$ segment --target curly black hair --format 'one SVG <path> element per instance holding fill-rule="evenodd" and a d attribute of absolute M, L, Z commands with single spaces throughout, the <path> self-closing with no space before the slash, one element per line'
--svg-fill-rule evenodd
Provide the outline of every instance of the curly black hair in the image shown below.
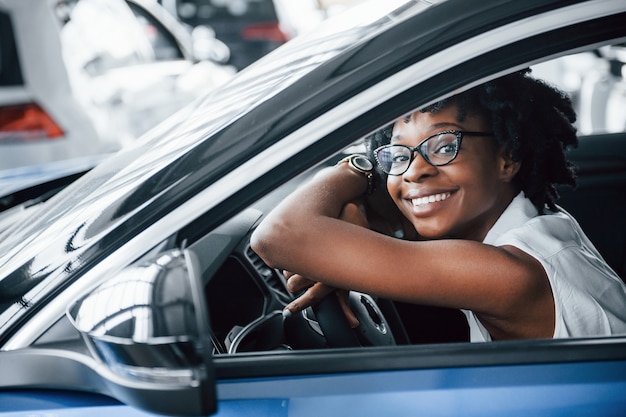
<path fill-rule="evenodd" d="M 530 69 L 525 69 L 482 84 L 466 91 L 423 108 L 420 112 L 436 112 L 454 100 L 459 109 L 459 122 L 470 113 L 480 116 L 491 122 L 496 142 L 514 161 L 521 161 L 521 167 L 514 179 L 515 184 L 531 201 L 541 214 L 545 213 L 545 209 L 556 210 L 556 202 L 559 197 L 555 188 L 557 184 L 576 186 L 576 177 L 573 165 L 568 161 L 565 151 L 570 147 L 576 147 L 578 143 L 575 126 L 576 116 L 571 100 L 567 94 L 543 81 L 530 76 Z M 392 125 L 389 125 L 367 137 L 365 142 L 368 154 L 373 157 L 373 149 L 390 142 Z"/>

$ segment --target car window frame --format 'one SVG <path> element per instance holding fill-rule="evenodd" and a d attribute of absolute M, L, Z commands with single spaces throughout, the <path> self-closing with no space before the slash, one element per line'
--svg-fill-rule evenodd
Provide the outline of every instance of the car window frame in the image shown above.
<path fill-rule="evenodd" d="M 603 338 L 566 339 L 496 342 L 481 344 L 464 343 L 430 346 L 404 346 L 291 352 L 285 353 L 263 352 L 214 357 L 218 379 L 229 380 L 233 378 L 269 378 L 312 373 L 342 373 L 449 367 L 521 365 L 548 363 L 588 362 L 626 359 L 624 350 L 626 339 L 623 335 Z M 350 143 L 347 138 L 354 140 L 383 126 L 407 113 L 448 95 L 473 86 L 506 73 L 521 69 L 536 63 L 577 52 L 619 39 L 623 42 L 626 37 L 598 34 L 589 41 L 581 41 L 580 33 L 588 33 L 589 27 L 595 27 L 598 32 L 610 32 L 616 20 L 622 18 L 623 14 L 616 17 L 595 19 L 544 32 L 495 49 L 445 70 L 410 88 L 350 120 L 285 161 L 241 191 L 247 195 L 256 192 L 263 194 L 276 185 L 289 179 L 302 170 L 294 167 L 311 166 Z M 245 370 L 239 367 L 246 362 Z"/>

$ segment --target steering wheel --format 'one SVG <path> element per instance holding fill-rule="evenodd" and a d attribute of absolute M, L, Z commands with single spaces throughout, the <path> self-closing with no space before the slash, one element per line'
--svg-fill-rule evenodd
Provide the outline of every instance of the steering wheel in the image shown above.
<path fill-rule="evenodd" d="M 395 345 L 396 342 L 386 319 L 373 298 L 367 294 L 351 291 L 349 295 L 349 305 L 360 324 L 355 328 L 351 328 L 345 316 L 335 293 L 331 293 L 314 306 L 306 309 L 299 314 L 286 318 L 284 322 L 285 332 L 288 344 L 296 348 L 349 347 Z"/>

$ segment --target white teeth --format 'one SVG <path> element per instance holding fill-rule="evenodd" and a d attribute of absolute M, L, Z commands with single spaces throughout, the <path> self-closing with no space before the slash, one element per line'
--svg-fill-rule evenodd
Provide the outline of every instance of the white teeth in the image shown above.
<path fill-rule="evenodd" d="M 445 200 L 446 199 L 450 196 L 450 193 L 440 193 L 442 194 L 438 194 L 412 199 L 412 204 L 415 206 L 422 206 L 431 203 Z"/>

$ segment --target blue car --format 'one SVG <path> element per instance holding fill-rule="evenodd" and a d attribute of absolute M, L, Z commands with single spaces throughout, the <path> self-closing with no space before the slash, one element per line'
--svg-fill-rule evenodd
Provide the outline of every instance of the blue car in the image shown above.
<path fill-rule="evenodd" d="M 524 67 L 570 92 L 579 114 L 579 147 L 569 154 L 577 168 L 578 188 L 560 190 L 560 204 L 573 214 L 609 264 L 626 280 L 626 125 L 625 121 L 626 3 L 622 0 L 560 1 L 463 0 L 435 1 L 388 0 L 367 2 L 276 49 L 220 87 L 149 131 L 137 142 L 106 159 L 53 196 L 26 205 L 0 235 L 0 416 L 151 416 L 155 415 L 276 416 L 626 416 L 626 336 L 469 343 L 467 324 L 458 311 L 406 304 L 351 292 L 362 326 L 353 331 L 332 299 L 291 317 L 283 317 L 282 308 L 293 299 L 280 271 L 270 268 L 250 249 L 249 238 L 262 218 L 299 184 L 346 155 L 363 150 L 364 138 L 408 113 L 445 96 Z"/>

